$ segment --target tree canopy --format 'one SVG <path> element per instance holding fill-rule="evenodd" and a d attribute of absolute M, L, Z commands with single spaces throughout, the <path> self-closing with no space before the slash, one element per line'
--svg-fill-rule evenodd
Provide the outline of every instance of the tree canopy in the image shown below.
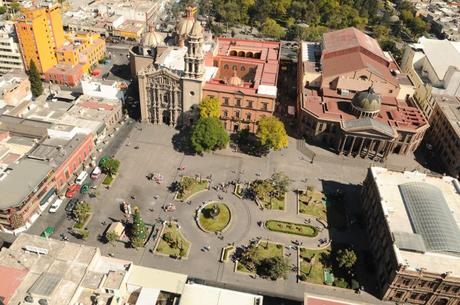
<path fill-rule="evenodd" d="M 349 270 L 354 266 L 357 260 L 357 258 L 356 254 L 353 250 L 349 249 L 343 249 L 345 250 L 340 249 L 337 253 L 337 262 L 339 267 L 342 268 Z"/>
<path fill-rule="evenodd" d="M 218 118 L 220 115 L 220 103 L 218 99 L 214 97 L 209 97 L 209 96 L 202 99 L 202 100 L 199 104 L 199 109 L 200 117 L 203 118 L 211 117 Z"/>
<path fill-rule="evenodd" d="M 100 164 L 101 169 L 106 175 L 111 176 L 116 175 L 119 169 L 120 163 L 120 161 L 116 159 L 111 158 L 106 160 Z"/>
<path fill-rule="evenodd" d="M 134 210 L 133 218 L 133 222 L 131 232 L 131 245 L 135 248 L 143 247 L 145 241 L 147 237 L 147 229 L 140 215 L 140 209 L 137 207 L 135 207 Z"/>
<path fill-rule="evenodd" d="M 224 148 L 228 144 L 229 140 L 229 136 L 225 130 L 222 122 L 218 118 L 212 117 L 203 117 L 205 118 L 200 118 L 192 128 L 191 139 L 192 146 L 194 150 L 198 153 L 202 153 L 207 151 L 219 149 Z"/>
<path fill-rule="evenodd" d="M 278 24 L 274 19 L 267 17 L 269 18 L 266 18 L 261 30 L 264 35 L 275 38 L 276 39 L 280 39 L 285 36 L 285 31 L 283 27 Z"/>
<path fill-rule="evenodd" d="M 29 80 L 31 84 L 31 91 L 33 96 L 36 97 L 40 96 L 43 92 L 43 87 L 40 75 L 34 61 L 31 58 L 29 65 Z"/>
<path fill-rule="evenodd" d="M 275 150 L 279 150 L 288 146 L 288 137 L 284 125 L 278 118 L 274 117 L 264 117 L 258 123 L 259 127 L 258 128 L 257 135 L 259 138 L 262 145 L 267 145 L 271 148 Z"/>
<path fill-rule="evenodd" d="M 257 274 L 263 277 L 267 277 L 273 280 L 280 278 L 287 278 L 287 273 L 289 269 L 289 265 L 286 259 L 282 257 L 278 256 L 273 256 L 275 257 L 270 257 L 262 259 L 257 262 L 256 266 L 257 270 Z"/>

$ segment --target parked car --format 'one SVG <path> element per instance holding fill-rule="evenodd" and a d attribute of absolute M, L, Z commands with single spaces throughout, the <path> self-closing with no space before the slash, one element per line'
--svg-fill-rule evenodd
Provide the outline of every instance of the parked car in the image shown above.
<path fill-rule="evenodd" d="M 69 213 L 72 212 L 76 205 L 78 201 L 78 199 L 76 198 L 72 198 L 67 204 L 65 208 L 65 211 Z"/>
<path fill-rule="evenodd" d="M 78 176 L 75 181 L 76 184 L 81 185 L 82 185 L 88 176 L 88 173 L 86 171 L 82 171 Z"/>
<path fill-rule="evenodd" d="M 62 199 L 57 199 L 51 206 L 49 210 L 49 213 L 55 213 L 59 208 L 63 201 Z"/>
<path fill-rule="evenodd" d="M 80 189 L 80 185 L 78 184 L 72 184 L 67 190 L 65 196 L 68 198 L 72 198 Z"/>
<path fill-rule="evenodd" d="M 102 172 L 100 168 L 101 167 L 96 166 L 98 167 L 95 167 L 91 174 L 90 178 L 94 180 L 98 179 L 100 176 Z"/>

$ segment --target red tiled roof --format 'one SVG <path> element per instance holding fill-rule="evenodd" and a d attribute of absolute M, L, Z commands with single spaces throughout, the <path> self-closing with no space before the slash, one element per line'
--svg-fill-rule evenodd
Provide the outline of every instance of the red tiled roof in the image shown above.
<path fill-rule="evenodd" d="M 388 61 L 376 40 L 355 28 L 353 27 L 344 29 L 330 32 L 323 34 L 323 54 L 327 54 L 354 48 L 359 47 L 363 48 L 387 61 Z"/>
<path fill-rule="evenodd" d="M 248 40 L 229 38 L 217 38 L 217 54 L 213 57 L 212 62 L 209 57 L 207 61 L 222 70 L 222 63 L 229 64 L 235 63 L 246 64 L 246 67 L 255 67 L 255 73 L 251 81 L 245 79 L 247 86 L 241 87 L 234 87 L 221 82 L 217 79 L 212 79 L 205 84 L 203 89 L 226 92 L 235 92 L 240 91 L 245 94 L 255 95 L 260 85 L 277 86 L 277 82 L 279 70 L 280 50 L 280 42 L 262 41 Z M 234 56 L 230 55 L 231 51 L 244 52 L 260 53 L 260 58 Z M 253 83 L 250 89 L 247 85 Z M 219 72 L 215 75 L 221 75 Z"/>
<path fill-rule="evenodd" d="M 14 294 L 17 289 L 21 284 L 28 272 L 27 270 L 23 270 L 9 267 L 0 265 L 0 297 L 4 298 L 3 304 L 8 305 L 10 299 Z"/>

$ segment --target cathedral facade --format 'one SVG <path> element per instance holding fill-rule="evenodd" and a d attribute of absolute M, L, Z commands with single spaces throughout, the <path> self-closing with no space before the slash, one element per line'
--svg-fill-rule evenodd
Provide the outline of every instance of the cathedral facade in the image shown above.
<path fill-rule="evenodd" d="M 141 116 L 142 121 L 157 124 L 164 124 L 175 127 L 192 123 L 196 115 L 195 107 L 201 99 L 204 69 L 203 38 L 203 26 L 193 17 L 192 8 L 188 7 L 185 15 L 178 23 L 171 44 L 167 45 L 163 36 L 152 27 L 144 34 L 141 45 L 130 52 L 131 73 L 136 76 L 138 81 Z"/>

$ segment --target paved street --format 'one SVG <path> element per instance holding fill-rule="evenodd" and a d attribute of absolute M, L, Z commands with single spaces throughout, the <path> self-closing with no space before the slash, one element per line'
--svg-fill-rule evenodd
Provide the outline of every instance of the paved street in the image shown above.
<path fill-rule="evenodd" d="M 275 282 L 261 279 L 253 279 L 247 275 L 233 272 L 234 265 L 230 263 L 223 264 L 219 262 L 221 248 L 229 243 L 240 245 L 247 245 L 250 239 L 260 236 L 264 239 L 289 245 L 293 239 L 299 239 L 305 247 L 317 248 L 318 239 L 331 237 L 345 243 L 352 243 L 357 250 L 366 244 L 363 232 L 355 228 L 353 232 L 324 231 L 316 238 L 303 238 L 269 231 L 259 226 L 256 222 L 274 218 L 302 223 L 306 217 L 297 215 L 295 192 L 288 192 L 286 211 L 261 211 L 253 201 L 242 200 L 233 195 L 230 187 L 227 193 L 212 190 L 197 194 L 191 200 L 191 205 L 176 202 L 177 210 L 173 212 L 164 212 L 160 206 L 173 201 L 174 195 L 167 188 L 182 175 L 193 175 L 198 174 L 204 177 L 212 174 L 213 185 L 234 180 L 251 181 L 260 177 L 265 178 L 277 171 L 283 171 L 293 179 L 292 189 L 305 188 L 306 184 L 313 185 L 319 190 L 324 189 L 335 190 L 342 187 L 346 192 L 347 204 L 353 205 L 357 198 L 356 189 L 365 177 L 366 167 L 343 166 L 342 162 L 314 163 L 307 161 L 297 149 L 295 139 L 290 138 L 290 147 L 280 152 L 274 152 L 265 158 L 253 157 L 233 152 L 229 149 L 206 155 L 202 157 L 181 153 L 173 149 L 172 138 L 177 131 L 165 126 L 156 126 L 136 123 L 120 130 L 125 136 L 121 135 L 114 138 L 104 154 L 114 154 L 121 162 L 120 173 L 108 191 L 103 185 L 97 189 L 98 197 L 85 199 L 91 204 L 94 213 L 89 225 L 90 238 L 84 243 L 100 247 L 104 254 L 112 253 L 117 257 L 129 259 L 138 264 L 184 273 L 217 285 L 236 285 L 241 289 L 249 289 L 253 292 L 301 300 L 305 290 L 317 293 L 328 294 L 332 293 L 369 303 L 378 304 L 378 300 L 368 294 L 356 295 L 353 291 L 316 285 L 297 283 L 295 273 L 291 272 L 288 279 Z M 111 222 L 123 218 L 120 205 L 124 200 L 141 208 L 144 221 L 149 224 L 156 224 L 159 218 L 166 220 L 177 219 L 180 224 L 187 239 L 192 242 L 191 251 L 187 260 L 178 261 L 150 253 L 155 241 L 150 240 L 145 249 L 135 250 L 120 243 L 115 246 L 101 242 L 100 238 Z M 225 231 L 223 240 L 219 240 L 216 235 L 202 232 L 194 222 L 195 209 L 204 202 L 217 199 L 218 194 L 222 195 L 231 210 L 233 217 L 229 228 Z M 59 238 L 59 233 L 65 233 L 71 242 L 83 243 L 66 232 L 74 223 L 65 217 L 63 207 L 54 216 L 45 212 L 28 232 L 38 234 L 48 225 L 56 227 L 55 238 Z M 145 178 L 149 172 L 157 172 L 164 176 L 164 182 L 160 185 Z M 292 253 L 289 258 L 291 264 L 296 265 L 296 254 L 294 250 L 285 250 Z M 202 247 L 207 244 L 211 245 L 211 252 L 202 252 Z M 354 213 L 356 208 L 349 206 L 350 213 Z"/>

